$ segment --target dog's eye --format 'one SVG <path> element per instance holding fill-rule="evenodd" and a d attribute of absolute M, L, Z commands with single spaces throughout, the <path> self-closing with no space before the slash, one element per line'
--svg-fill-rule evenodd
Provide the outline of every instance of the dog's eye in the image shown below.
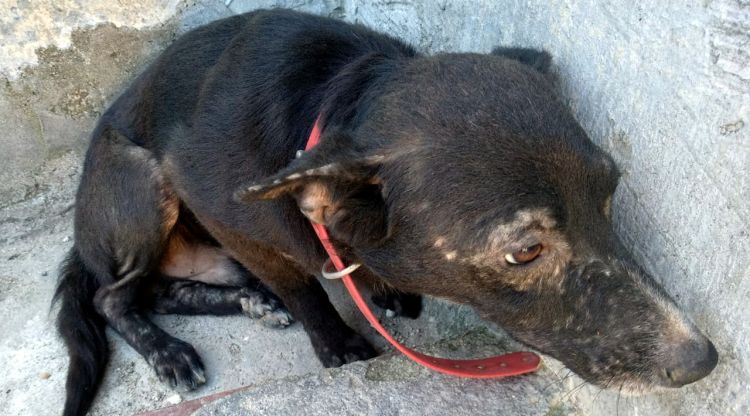
<path fill-rule="evenodd" d="M 513 253 L 509 253 L 505 255 L 505 260 L 510 264 L 517 265 L 529 263 L 538 257 L 542 250 L 542 244 L 535 244 Z"/>

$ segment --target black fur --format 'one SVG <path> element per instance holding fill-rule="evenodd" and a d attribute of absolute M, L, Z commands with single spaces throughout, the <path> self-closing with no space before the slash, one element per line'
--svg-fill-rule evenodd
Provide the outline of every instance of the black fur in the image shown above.
<path fill-rule="evenodd" d="M 375 302 L 411 318 L 419 315 L 423 294 L 470 305 L 522 341 L 556 357 L 590 382 L 634 390 L 680 386 L 705 376 L 716 365 L 717 353 L 708 339 L 683 316 L 662 289 L 629 258 L 609 224 L 609 202 L 620 177 L 611 158 L 592 143 L 570 113 L 549 80 L 550 54 L 530 49 L 500 48 L 493 54 L 445 54 L 423 57 L 403 42 L 360 26 L 283 9 L 229 17 L 190 32 L 169 47 L 103 114 L 92 137 L 77 198 L 74 248 L 58 292 L 62 303 L 59 328 L 71 352 L 66 414 L 82 414 L 88 409 L 106 360 L 105 321 L 150 362 L 161 379 L 176 387 L 194 388 L 205 381 L 201 359 L 190 345 L 165 333 L 148 319 L 149 310 L 165 313 L 241 313 L 278 327 L 291 321 L 281 302 L 304 327 L 321 362 L 330 367 L 375 356 L 376 351 L 341 319 L 316 278 L 326 257 L 307 220 L 323 223 L 347 261 L 363 263 L 354 276 L 390 290 Z M 298 157 L 317 119 L 324 132 L 320 145 Z M 515 257 L 539 246 L 538 256 L 520 264 Z"/>
<path fill-rule="evenodd" d="M 60 269 L 60 280 L 54 295 L 53 302 L 60 302 L 60 308 L 57 320 L 57 327 L 69 352 L 70 360 L 66 384 L 66 398 L 63 416 L 73 416 L 85 413 L 90 406 L 98 387 L 108 360 L 108 346 L 105 334 L 105 320 L 94 310 L 93 299 L 94 295 L 99 286 L 96 277 L 87 271 L 75 249 L 72 249 Z"/>

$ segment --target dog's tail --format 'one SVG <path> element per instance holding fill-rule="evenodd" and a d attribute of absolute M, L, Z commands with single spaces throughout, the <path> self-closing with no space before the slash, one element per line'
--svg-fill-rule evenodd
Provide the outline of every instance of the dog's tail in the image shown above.
<path fill-rule="evenodd" d="M 61 266 L 59 283 L 53 298 L 53 306 L 58 300 L 61 304 L 57 321 L 57 328 L 67 347 L 70 358 L 66 384 L 66 398 L 63 416 L 81 416 L 87 412 L 94 398 L 108 360 L 109 351 L 105 334 L 105 320 L 95 309 L 93 299 L 99 285 L 96 278 L 85 266 L 76 248 L 74 246 Z"/>

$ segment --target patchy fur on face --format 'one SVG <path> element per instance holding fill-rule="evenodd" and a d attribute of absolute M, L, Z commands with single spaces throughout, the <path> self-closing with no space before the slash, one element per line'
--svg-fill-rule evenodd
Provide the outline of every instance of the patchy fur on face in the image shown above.
<path fill-rule="evenodd" d="M 490 230 L 487 242 L 478 252 L 465 260 L 477 269 L 478 276 L 487 279 L 491 283 L 508 285 L 519 291 L 542 290 L 549 286 L 553 290 L 560 287 L 564 279 L 563 271 L 571 256 L 570 248 L 565 237 L 560 231 L 555 229 L 556 223 L 549 210 L 543 209 L 519 210 L 511 222 L 501 224 Z M 542 246 L 541 251 L 537 258 L 526 264 L 509 264 L 506 259 L 506 255 L 538 244 Z"/>

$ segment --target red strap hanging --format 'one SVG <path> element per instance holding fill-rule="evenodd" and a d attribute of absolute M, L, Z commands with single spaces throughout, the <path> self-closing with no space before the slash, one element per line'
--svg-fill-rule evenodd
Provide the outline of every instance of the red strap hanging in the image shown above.
<path fill-rule="evenodd" d="M 398 350 L 414 361 L 426 367 L 445 374 L 469 378 L 494 378 L 524 374 L 536 371 L 540 365 L 540 357 L 533 352 L 517 352 L 481 359 L 454 360 L 426 355 L 411 349 L 396 341 L 380 323 L 362 297 L 350 275 L 347 274 L 341 278 L 350 295 L 361 312 L 373 327 Z M 333 246 L 330 242 L 327 231 L 323 225 L 311 222 L 314 229 L 330 258 L 335 268 L 340 271 L 346 267 Z M 318 144 L 320 140 L 321 132 L 319 120 L 316 120 L 308 140 L 305 150 L 309 150 Z"/>

